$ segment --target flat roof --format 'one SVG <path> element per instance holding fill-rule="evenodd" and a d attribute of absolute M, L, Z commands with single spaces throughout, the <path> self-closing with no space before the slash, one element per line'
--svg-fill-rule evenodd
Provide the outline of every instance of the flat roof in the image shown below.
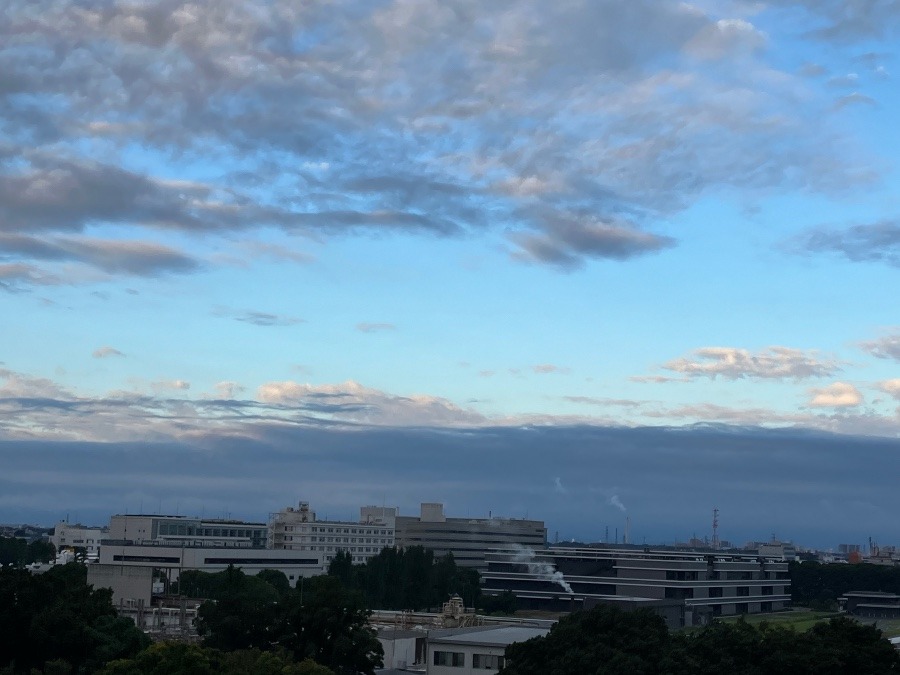
<path fill-rule="evenodd" d="M 550 628 L 540 628 L 520 626 L 506 626 L 502 627 L 479 627 L 482 629 L 450 629 L 450 633 L 435 637 L 433 632 L 429 642 L 437 644 L 469 644 L 474 645 L 504 647 L 514 643 L 526 641 L 535 637 L 545 636 L 549 632 Z"/>

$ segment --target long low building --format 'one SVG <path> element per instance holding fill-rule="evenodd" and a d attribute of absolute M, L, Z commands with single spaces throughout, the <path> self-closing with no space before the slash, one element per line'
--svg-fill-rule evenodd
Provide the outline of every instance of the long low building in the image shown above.
<path fill-rule="evenodd" d="M 677 601 L 683 605 L 683 625 L 694 625 L 705 622 L 709 617 L 779 611 L 788 607 L 790 602 L 790 584 L 788 564 L 780 559 L 738 554 L 656 551 L 647 549 L 585 548 L 554 547 L 543 551 L 524 551 L 520 548 L 487 552 L 488 569 L 482 576 L 483 593 L 495 595 L 509 590 L 516 595 L 520 607 L 564 611 L 585 608 L 602 601 L 627 600 L 634 606 L 661 604 L 657 601 Z"/>
<path fill-rule="evenodd" d="M 254 575 L 263 570 L 269 569 L 282 571 L 294 587 L 302 577 L 310 577 L 326 572 L 322 554 L 318 552 L 229 547 L 142 545 L 105 541 L 100 551 L 100 563 L 106 565 L 120 565 L 128 567 L 149 567 L 161 569 L 169 582 L 176 581 L 179 573 L 185 570 L 196 570 L 208 572 L 222 571 L 232 565 L 243 570 L 247 575 Z"/>

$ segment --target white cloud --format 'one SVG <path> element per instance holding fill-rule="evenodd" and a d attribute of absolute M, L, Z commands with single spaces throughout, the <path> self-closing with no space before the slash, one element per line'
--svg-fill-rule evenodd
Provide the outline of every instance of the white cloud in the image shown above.
<path fill-rule="evenodd" d="M 215 384 L 215 392 L 218 398 L 225 399 L 233 399 L 238 394 L 244 391 L 244 387 L 233 381 L 222 381 Z"/>
<path fill-rule="evenodd" d="M 886 393 L 899 400 L 900 400 L 900 377 L 879 382 L 877 385 L 878 389 Z"/>
<path fill-rule="evenodd" d="M 842 382 L 835 382 L 825 387 L 809 389 L 812 397 L 808 405 L 812 407 L 824 407 L 839 408 L 854 407 L 860 405 L 863 401 L 862 395 L 854 385 Z"/>
<path fill-rule="evenodd" d="M 161 380 L 153 382 L 151 386 L 155 391 L 176 390 L 180 390 L 182 391 L 190 389 L 190 382 L 180 379 L 174 379 L 172 380 Z"/>
<path fill-rule="evenodd" d="M 690 357 L 684 357 L 667 362 L 663 365 L 664 369 L 680 373 L 692 378 L 701 377 L 715 378 L 719 376 L 729 379 L 751 378 L 768 379 L 802 379 L 829 376 L 839 370 L 839 362 L 832 358 L 820 358 L 817 352 L 801 350 L 778 346 L 772 346 L 754 354 L 748 350 L 730 347 L 706 347 L 694 351 Z"/>

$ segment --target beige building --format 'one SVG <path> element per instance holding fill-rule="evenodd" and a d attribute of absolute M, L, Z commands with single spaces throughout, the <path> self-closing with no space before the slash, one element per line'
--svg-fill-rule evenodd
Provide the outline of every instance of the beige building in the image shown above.
<path fill-rule="evenodd" d="M 271 515 L 269 523 L 269 547 L 278 550 L 309 551 L 321 555 L 326 567 L 339 551 L 347 551 L 352 557 L 352 563 L 363 563 L 375 556 L 385 547 L 393 547 L 395 543 L 394 520 L 397 512 L 397 508 L 368 506 L 360 508 L 360 518 L 358 522 L 318 520 L 315 512 L 310 509 L 308 502 L 300 501 L 297 508 L 289 507 Z"/>
<path fill-rule="evenodd" d="M 547 530 L 543 521 L 495 517 L 484 519 L 445 517 L 442 503 L 421 503 L 419 516 L 397 516 L 395 520 L 395 539 L 398 547 L 422 546 L 432 550 L 437 558 L 452 552 L 457 565 L 484 570 L 488 567 L 484 559 L 488 550 L 500 548 L 509 548 L 518 546 L 534 549 L 543 549 L 546 545 Z"/>
<path fill-rule="evenodd" d="M 108 528 L 89 527 L 79 524 L 71 524 L 62 520 L 55 527 L 50 539 L 58 551 L 65 548 L 84 548 L 88 559 L 96 559 L 99 553 L 101 539 L 108 537 Z"/>

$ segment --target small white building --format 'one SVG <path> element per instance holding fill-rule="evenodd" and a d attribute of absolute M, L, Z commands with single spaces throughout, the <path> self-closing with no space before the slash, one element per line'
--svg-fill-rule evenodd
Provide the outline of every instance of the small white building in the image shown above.
<path fill-rule="evenodd" d="M 96 559 L 99 554 L 101 539 L 107 537 L 108 528 L 90 527 L 79 524 L 71 524 L 62 520 L 55 526 L 53 535 L 51 535 L 50 540 L 58 551 L 65 548 L 84 548 L 88 558 Z"/>
<path fill-rule="evenodd" d="M 322 556 L 326 567 L 340 550 L 350 553 L 353 563 L 363 563 L 375 556 L 384 548 L 395 546 L 394 525 L 397 508 L 368 506 L 360 508 L 360 520 L 356 522 L 317 520 L 315 511 L 311 510 L 308 502 L 300 501 L 297 509 L 289 507 L 271 515 L 269 525 L 269 545 L 271 549 L 315 552 Z"/>
<path fill-rule="evenodd" d="M 431 631 L 428 636 L 427 671 L 428 675 L 486 675 L 499 672 L 505 665 L 505 649 L 511 644 L 526 641 L 535 637 L 544 636 L 549 632 L 549 628 L 517 626 L 486 627 L 482 626 Z"/>

